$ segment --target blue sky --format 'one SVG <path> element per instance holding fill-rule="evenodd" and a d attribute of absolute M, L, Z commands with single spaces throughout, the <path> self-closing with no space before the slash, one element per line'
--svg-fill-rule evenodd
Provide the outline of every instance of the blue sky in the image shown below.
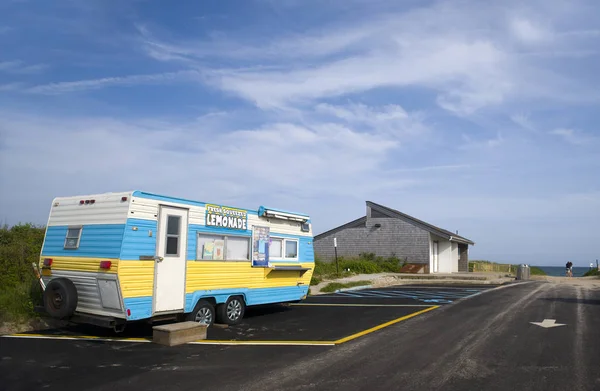
<path fill-rule="evenodd" d="M 58 196 L 137 189 L 250 208 L 266 205 L 311 214 L 316 234 L 364 215 L 366 200 L 383 204 L 473 239 L 470 258 L 562 266 L 570 258 L 577 267 L 600 257 L 598 227 L 600 220 L 600 77 L 600 4 L 595 1 L 419 1 L 352 0 L 142 1 L 7 1 L 0 3 L 0 220 L 9 224 L 46 221 L 52 197 Z"/>

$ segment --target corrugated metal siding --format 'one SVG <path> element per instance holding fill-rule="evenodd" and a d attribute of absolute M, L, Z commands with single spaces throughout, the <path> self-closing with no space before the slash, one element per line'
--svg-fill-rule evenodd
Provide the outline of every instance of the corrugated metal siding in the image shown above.
<path fill-rule="evenodd" d="M 125 309 L 129 309 L 132 314 L 126 318 L 129 320 L 136 320 L 150 318 L 152 315 L 152 296 L 146 297 L 124 298 Z"/>
<path fill-rule="evenodd" d="M 116 310 L 103 308 L 98 287 L 98 277 L 106 279 L 110 277 L 103 273 L 98 273 L 61 270 L 52 270 L 52 276 L 44 276 L 42 280 L 46 283 L 55 278 L 64 277 L 70 279 L 74 284 L 77 290 L 78 296 L 78 303 L 76 311 L 84 313 L 125 318 L 123 310 Z"/>
<path fill-rule="evenodd" d="M 61 197 L 55 198 L 52 204 L 48 225 L 49 226 L 79 225 L 90 224 L 124 224 L 127 218 L 127 213 L 129 206 L 129 201 L 121 201 L 121 197 L 125 196 L 129 197 L 130 193 L 110 193 L 106 194 L 101 194 L 71 197 Z M 80 200 L 91 200 L 95 200 L 95 204 L 88 204 L 80 205 Z M 55 206 L 56 202 L 59 205 Z"/>
<path fill-rule="evenodd" d="M 224 303 L 228 297 L 235 295 L 241 295 L 245 298 L 247 305 L 260 305 L 264 304 L 286 302 L 299 300 L 308 293 L 309 286 L 292 286 L 269 288 L 245 289 L 223 289 L 207 291 L 200 290 L 186 295 L 185 312 L 191 312 L 200 298 L 207 297 L 215 298 L 217 304 Z"/>
<path fill-rule="evenodd" d="M 257 289 L 250 290 L 246 295 L 247 305 L 258 305 L 283 302 L 300 300 L 303 296 L 307 295 L 309 287 L 307 286 L 288 286 L 288 287 Z"/>
<path fill-rule="evenodd" d="M 110 225 L 102 224 L 98 225 L 83 225 L 79 246 L 79 248 L 70 250 L 64 249 L 64 244 L 68 227 L 66 226 L 52 226 L 47 228 L 45 240 L 42 255 L 47 256 L 91 257 L 119 258 L 125 224 L 114 224 Z"/>
<path fill-rule="evenodd" d="M 122 293 L 125 298 L 152 296 L 153 294 L 154 282 L 154 261 L 128 260 L 130 261 L 121 261 L 119 268 L 119 279 Z"/>
<path fill-rule="evenodd" d="M 154 291 L 154 261 L 121 261 L 119 268 L 119 280 L 121 283 L 121 291 L 125 298 L 137 297 L 152 296 Z"/>
<path fill-rule="evenodd" d="M 311 263 L 302 264 L 303 267 L 312 269 L 301 276 L 299 272 L 276 271 L 270 271 L 269 269 L 252 267 L 250 262 L 204 261 L 187 261 L 187 276 L 186 293 L 192 293 L 198 290 L 205 290 L 239 288 L 258 288 L 277 287 L 295 285 L 299 282 L 309 285 L 313 270 L 315 264 Z M 274 278 L 278 276 L 282 278 Z"/>
<path fill-rule="evenodd" d="M 66 257 L 51 255 L 53 262 L 50 270 L 53 271 L 57 270 L 66 271 L 91 272 L 96 272 L 102 274 L 117 273 L 118 269 L 119 259 L 96 258 L 70 257 Z M 100 262 L 106 260 L 111 260 L 111 268 L 107 270 L 103 269 L 100 269 Z M 42 267 L 45 256 L 41 256 L 39 266 Z"/>
<path fill-rule="evenodd" d="M 301 263 L 308 262 L 314 262 L 314 255 L 313 238 L 300 238 L 299 243 L 299 260 Z"/>
<path fill-rule="evenodd" d="M 157 224 L 157 220 L 149 220 L 129 218 L 125 227 L 120 256 L 121 260 L 139 260 L 140 255 L 147 255 L 154 256 L 156 252 Z M 137 231 L 133 229 L 137 227 Z M 152 236 L 150 236 L 150 232 L 152 232 Z"/>

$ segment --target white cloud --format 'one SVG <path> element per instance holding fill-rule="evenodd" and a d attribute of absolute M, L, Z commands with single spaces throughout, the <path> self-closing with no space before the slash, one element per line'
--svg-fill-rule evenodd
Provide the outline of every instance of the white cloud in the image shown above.
<path fill-rule="evenodd" d="M 595 137 L 590 136 L 580 131 L 568 128 L 559 128 L 551 131 L 550 134 L 563 138 L 567 142 L 574 145 L 582 145 L 586 144 L 595 140 Z"/>
<path fill-rule="evenodd" d="M 155 83 L 159 84 L 199 77 L 199 72 L 189 70 L 187 71 L 170 72 L 164 73 L 154 74 L 132 75 L 120 77 L 106 77 L 97 79 L 93 79 L 65 82 L 59 82 L 40 85 L 28 88 L 24 92 L 39 94 L 46 94 L 50 95 L 97 89 L 113 86 L 126 86 L 142 84 L 150 84 Z"/>
<path fill-rule="evenodd" d="M 515 17 L 510 22 L 510 29 L 512 34 L 519 40 L 528 44 L 533 44 L 547 42 L 553 38 L 553 34 L 550 29 L 545 28 L 531 20 L 520 17 Z"/>
<path fill-rule="evenodd" d="M 510 118 L 513 122 L 517 124 L 523 128 L 530 131 L 535 132 L 536 130 L 534 123 L 530 119 L 528 115 L 521 113 L 517 114 L 514 114 L 510 116 Z"/>
<path fill-rule="evenodd" d="M 0 84 L 0 91 L 15 91 L 21 89 L 23 85 L 22 83 L 14 82 L 15 83 Z"/>
<path fill-rule="evenodd" d="M 365 122 L 371 124 L 379 123 L 384 121 L 403 120 L 408 119 L 408 115 L 404 109 L 401 106 L 392 104 L 384 106 L 381 111 L 376 111 L 372 108 L 362 104 L 351 104 L 346 107 L 323 103 L 316 106 L 317 112 L 322 112 L 331 114 L 341 119 L 351 122 Z"/>
<path fill-rule="evenodd" d="M 418 178 L 391 172 L 385 166 L 392 151 L 398 150 L 399 142 L 385 135 L 357 132 L 346 126 L 324 122 L 302 125 L 284 122 L 267 124 L 259 128 L 224 131 L 216 126 L 207 126 L 205 121 L 216 121 L 213 117 L 187 123 L 177 123 L 153 121 L 125 121 L 102 118 L 63 119 L 34 116 L 16 116 L 4 113 L 0 117 L 0 126 L 3 130 L 2 164 L 10 164 L 11 172 L 2 174 L 3 186 L 19 187 L 19 192 L 3 195 L 0 210 L 18 200 L 13 197 L 32 192 L 38 193 L 38 198 L 50 199 L 57 194 L 62 194 L 138 188 L 211 201 L 216 200 L 246 205 L 272 200 L 279 194 L 295 194 L 299 199 L 332 196 L 365 198 L 367 193 L 379 189 L 404 189 L 417 182 Z M 37 213 L 46 213 L 44 204 Z M 29 178 L 26 184 L 22 181 L 23 177 Z"/>
<path fill-rule="evenodd" d="M 381 107 L 373 107 L 359 103 L 350 103 L 346 105 L 335 105 L 324 103 L 316 105 L 315 112 L 328 118 L 330 117 L 338 121 L 342 121 L 358 129 L 364 129 L 372 132 L 376 134 L 385 134 L 392 137 L 406 141 L 412 138 L 417 138 L 424 141 L 430 133 L 430 128 L 426 123 L 427 117 L 419 112 L 406 112 L 400 105 L 392 104 L 385 105 Z"/>
<path fill-rule="evenodd" d="M 474 150 L 488 150 L 497 148 L 504 144 L 505 140 L 500 132 L 494 138 L 490 138 L 482 140 L 474 140 L 469 136 L 465 134 L 462 134 L 462 138 L 464 143 L 460 145 L 459 149 Z"/>
<path fill-rule="evenodd" d="M 540 56 L 588 56 L 596 51 L 594 44 L 586 38 L 595 30 L 550 29 L 550 23 L 542 24 L 538 20 L 557 18 L 552 7 L 540 7 L 535 13 L 523 11 L 523 15 L 495 5 L 472 4 L 468 12 L 453 2 L 444 2 L 403 12 L 375 16 L 369 15 L 350 27 L 340 22 L 301 35 L 280 35 L 263 39 L 243 37 L 216 38 L 209 41 L 166 43 L 155 38 L 146 30 L 142 30 L 142 39 L 151 56 L 165 60 L 183 60 L 190 64 L 204 64 L 206 59 L 217 61 L 206 73 L 206 81 L 213 86 L 246 99 L 263 109 L 294 107 L 326 99 L 355 94 L 380 88 L 393 88 L 396 92 L 415 86 L 437 94 L 435 101 L 439 106 L 459 116 L 470 116 L 482 109 L 517 104 L 524 101 L 577 102 L 595 100 L 599 98 L 593 87 L 577 81 L 577 76 L 558 72 L 550 66 L 539 61 Z M 222 59 L 238 61 L 238 66 L 224 68 L 216 64 Z M 529 46 L 516 51 L 513 46 L 514 39 Z M 505 34 L 507 26 L 512 35 Z M 535 20 L 529 14 L 538 15 Z M 571 90 L 579 93 L 563 93 Z"/>
<path fill-rule="evenodd" d="M 38 73 L 46 69 L 47 65 L 43 64 L 25 65 L 24 61 L 16 60 L 14 61 L 8 61 L 0 62 L 0 71 L 8 73 L 17 74 L 29 74 Z"/>

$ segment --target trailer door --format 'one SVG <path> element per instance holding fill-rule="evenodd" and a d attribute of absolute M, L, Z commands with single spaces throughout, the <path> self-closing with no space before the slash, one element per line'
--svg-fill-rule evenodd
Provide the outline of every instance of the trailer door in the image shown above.
<path fill-rule="evenodd" d="M 188 210 L 161 205 L 159 215 L 156 250 L 154 290 L 154 313 L 173 312 L 179 312 L 184 309 L 185 299 L 186 260 L 188 219 Z"/>

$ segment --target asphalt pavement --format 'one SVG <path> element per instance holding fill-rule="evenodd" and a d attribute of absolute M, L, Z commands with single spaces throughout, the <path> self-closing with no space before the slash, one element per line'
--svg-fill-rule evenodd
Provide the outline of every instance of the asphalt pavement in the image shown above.
<path fill-rule="evenodd" d="M 584 287 L 566 286 L 543 282 L 528 282 L 470 294 L 430 311 L 337 346 L 247 346 L 187 345 L 168 348 L 150 343 L 100 341 L 81 339 L 72 340 L 0 338 L 0 390 L 135 390 L 362 390 L 600 390 L 599 351 L 600 293 Z M 365 303 L 388 303 L 394 297 L 377 299 L 376 294 L 357 297 L 339 295 L 325 303 L 338 300 L 350 305 L 355 299 Z M 356 324 L 357 312 L 348 313 L 348 309 L 336 309 L 333 316 L 343 323 Z M 310 321 L 331 333 L 323 317 L 325 305 L 315 317 L 301 317 L 304 323 Z M 412 301 L 421 303 L 423 287 L 414 293 Z M 404 314 L 395 309 L 381 316 L 390 318 Z M 404 294 L 393 291 L 390 296 Z M 363 311 L 376 309 L 357 307 Z M 284 318 L 283 312 L 274 315 Z M 351 329 L 366 327 L 361 324 Z M 337 334 L 325 338 L 338 338 Z"/>

